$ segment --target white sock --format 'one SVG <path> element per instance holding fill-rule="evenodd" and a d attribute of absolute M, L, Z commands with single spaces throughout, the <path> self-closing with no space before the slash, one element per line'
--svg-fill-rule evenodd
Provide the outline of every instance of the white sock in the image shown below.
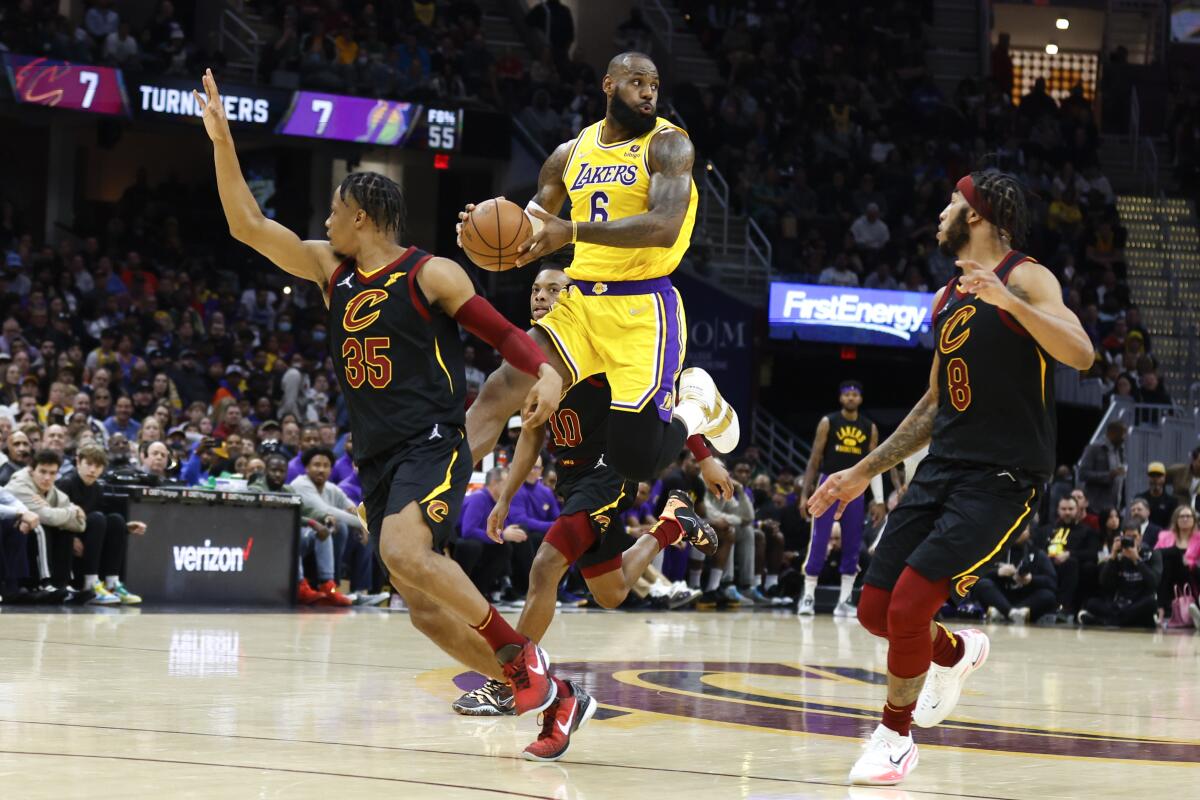
<path fill-rule="evenodd" d="M 705 415 L 702 409 L 693 402 L 683 401 L 676 405 L 673 415 L 683 421 L 686 427 L 689 436 L 696 434 L 705 422 Z"/>
<path fill-rule="evenodd" d="M 763 585 L 765 590 L 769 590 L 778 584 L 778 575 L 772 574 L 766 574 Z"/>
<path fill-rule="evenodd" d="M 847 603 L 851 598 L 856 575 L 841 575 L 841 584 L 839 596 L 839 603 Z"/>
<path fill-rule="evenodd" d="M 119 576 L 115 575 L 110 575 L 105 577 L 106 588 L 110 589 L 114 589 L 119 582 Z"/>
<path fill-rule="evenodd" d="M 815 594 L 818 581 L 818 576 L 807 576 L 806 574 L 805 578 L 804 597 L 815 598 Z"/>
<path fill-rule="evenodd" d="M 688 578 L 687 582 L 689 587 L 694 588 L 700 588 L 701 577 L 703 571 L 701 567 L 700 569 L 688 569 Z"/>
<path fill-rule="evenodd" d="M 716 591 L 720 586 L 721 580 L 723 576 L 723 570 L 718 568 L 710 569 L 706 590 L 707 591 Z"/>
<path fill-rule="evenodd" d="M 95 584 L 99 582 L 99 576 L 94 574 L 84 575 L 83 588 L 85 590 L 90 590 Z"/>

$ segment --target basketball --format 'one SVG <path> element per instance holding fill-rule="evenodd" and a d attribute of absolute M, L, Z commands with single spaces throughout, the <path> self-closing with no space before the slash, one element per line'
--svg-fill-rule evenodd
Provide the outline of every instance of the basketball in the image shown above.
<path fill-rule="evenodd" d="M 523 209 L 511 201 L 501 198 L 492 198 L 478 205 L 471 211 L 462 228 L 461 239 L 462 248 L 473 263 L 484 269 L 498 272 L 510 270 L 516 265 L 518 246 L 532 235 L 532 226 Z"/>

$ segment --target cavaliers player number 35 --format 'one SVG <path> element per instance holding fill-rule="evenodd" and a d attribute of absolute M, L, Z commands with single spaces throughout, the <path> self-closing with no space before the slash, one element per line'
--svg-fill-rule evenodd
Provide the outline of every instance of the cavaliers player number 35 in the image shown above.
<path fill-rule="evenodd" d="M 1059 283 L 1049 270 L 1016 250 L 1027 228 L 1028 212 L 1023 188 L 1014 176 L 990 169 L 962 177 L 940 217 L 938 244 L 962 270 L 935 295 L 933 312 L 936 346 L 928 390 L 890 438 L 852 467 L 830 475 L 809 501 L 808 510 L 816 517 L 837 504 L 837 515 L 866 489 L 868 481 L 928 444 L 930 454 L 920 463 L 901 502 L 888 519 L 867 572 L 857 618 L 868 631 L 888 640 L 887 700 L 881 721 L 849 776 L 852 783 L 897 784 L 917 765 L 917 749 L 909 726 L 935 726 L 952 714 L 967 677 L 987 660 L 990 643 L 980 630 L 952 632 L 932 621 L 947 598 L 961 599 L 1000 551 L 1028 521 L 1040 491 L 1053 470 L 1055 441 L 1054 360 L 1083 370 L 1093 362 L 1093 348 L 1077 317 L 1064 306 Z"/>
<path fill-rule="evenodd" d="M 452 534 L 473 462 L 465 438 L 464 400 L 465 380 L 459 324 L 498 349 L 513 368 L 530 375 L 534 382 L 525 399 L 525 414 L 532 424 L 542 424 L 557 407 L 563 383 L 534 342 L 474 293 L 473 284 L 457 263 L 402 245 L 405 202 L 398 184 L 377 173 L 350 173 L 334 191 L 326 224 L 328 240 L 306 241 L 261 213 L 241 174 L 224 109 L 211 70 L 202 79 L 205 95 L 196 94 L 213 147 L 219 195 L 231 234 L 291 274 L 320 285 L 329 313 L 331 353 L 348 407 L 356 462 L 362 482 L 366 524 L 394 586 L 438 645 L 470 667 L 509 684 L 517 713 L 538 712 L 553 704 L 563 684 L 549 672 L 549 660 L 539 646 L 513 630 L 478 591 L 456 563 L 437 552 Z"/>

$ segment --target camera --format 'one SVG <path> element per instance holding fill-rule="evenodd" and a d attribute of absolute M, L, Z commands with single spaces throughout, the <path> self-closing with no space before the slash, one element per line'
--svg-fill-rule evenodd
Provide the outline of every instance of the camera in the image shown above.
<path fill-rule="evenodd" d="M 1120 542 L 1119 546 L 1121 550 L 1129 548 L 1135 547 L 1136 541 L 1135 537 L 1124 535 L 1120 536 Z"/>

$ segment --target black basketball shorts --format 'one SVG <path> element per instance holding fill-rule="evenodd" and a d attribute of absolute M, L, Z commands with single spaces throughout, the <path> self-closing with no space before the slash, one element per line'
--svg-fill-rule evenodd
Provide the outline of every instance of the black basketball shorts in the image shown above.
<path fill-rule="evenodd" d="M 433 548 L 440 551 L 453 537 L 467 486 L 472 473 L 472 458 L 463 430 L 447 425 L 436 425 L 429 431 L 409 440 L 394 452 L 384 454 L 358 465 L 369 529 L 373 541 L 378 549 L 384 517 L 399 513 L 411 503 L 417 503 L 432 534 Z"/>
<path fill-rule="evenodd" d="M 1014 469 L 927 456 L 919 465 L 903 499 L 887 519 L 865 577 L 865 583 L 891 591 L 906 566 L 910 566 L 928 580 L 950 579 L 951 598 L 959 603 L 1004 547 L 1017 538 L 1030 520 L 1044 482 L 1042 478 Z"/>
<path fill-rule="evenodd" d="M 596 538 L 591 547 L 575 561 L 586 578 L 593 572 L 591 568 L 611 562 L 633 542 L 620 523 L 619 515 L 629 508 L 637 496 L 637 483 L 625 480 L 612 469 L 605 467 L 581 469 L 561 475 L 557 490 L 566 499 L 560 513 L 562 517 L 585 511 L 589 515 Z"/>

